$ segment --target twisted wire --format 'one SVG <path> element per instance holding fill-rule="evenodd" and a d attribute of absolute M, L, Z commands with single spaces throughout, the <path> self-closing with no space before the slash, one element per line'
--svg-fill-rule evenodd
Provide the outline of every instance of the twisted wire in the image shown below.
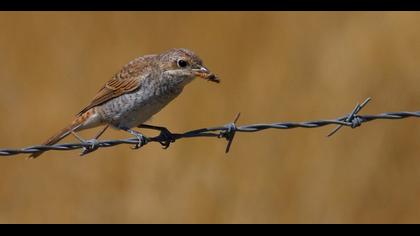
<path fill-rule="evenodd" d="M 131 144 L 136 145 L 140 148 L 147 144 L 152 142 L 165 143 L 165 148 L 169 147 L 169 145 L 179 139 L 203 137 L 223 138 L 228 141 L 226 149 L 226 153 L 228 153 L 237 132 L 257 132 L 269 129 L 283 129 L 306 128 L 317 128 L 330 125 L 338 125 L 327 137 L 332 136 L 344 126 L 355 128 L 359 127 L 364 123 L 376 120 L 393 120 L 404 119 L 412 117 L 420 117 L 420 111 L 412 112 L 388 112 L 375 115 L 357 115 L 372 99 L 368 98 L 361 104 L 357 104 L 353 111 L 347 115 L 334 119 L 321 120 L 301 122 L 283 122 L 267 124 L 255 124 L 240 126 L 235 125 L 240 117 L 239 113 L 233 122 L 222 126 L 198 129 L 182 133 L 171 133 L 169 135 L 162 132 L 157 136 L 147 138 L 147 141 L 139 144 L 139 140 L 135 138 L 111 140 L 91 140 L 81 143 L 70 143 L 51 145 L 53 146 L 40 145 L 32 146 L 20 149 L 0 149 L 0 156 L 12 156 L 20 154 L 30 154 L 42 151 L 65 151 L 79 149 L 83 149 L 81 155 L 85 155 L 94 151 L 100 148 L 105 148 L 123 144 Z"/>

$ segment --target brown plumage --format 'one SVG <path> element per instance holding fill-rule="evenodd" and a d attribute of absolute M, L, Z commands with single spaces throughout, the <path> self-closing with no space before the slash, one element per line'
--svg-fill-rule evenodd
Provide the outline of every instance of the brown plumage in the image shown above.
<path fill-rule="evenodd" d="M 80 112 L 77 114 L 79 115 L 87 111 L 92 108 L 97 106 L 111 99 L 133 91 L 139 87 L 141 83 L 139 77 L 143 71 L 148 68 L 148 63 L 151 63 L 152 56 L 146 56 L 135 59 L 123 67 L 121 71 L 118 73 L 101 88 L 93 99 L 91 103 Z"/>

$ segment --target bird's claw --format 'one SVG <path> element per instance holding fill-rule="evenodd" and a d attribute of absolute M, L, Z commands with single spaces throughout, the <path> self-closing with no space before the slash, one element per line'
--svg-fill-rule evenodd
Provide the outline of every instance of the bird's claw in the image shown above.
<path fill-rule="evenodd" d="M 164 141 L 159 141 L 159 142 L 163 147 L 161 148 L 165 149 L 168 149 L 170 146 L 170 144 L 175 142 L 176 140 L 175 136 L 166 128 L 163 128 L 159 136 L 160 139 Z"/>
<path fill-rule="evenodd" d="M 145 145 L 149 142 L 149 139 L 143 135 L 139 133 L 131 133 L 138 139 L 138 143 L 133 147 L 131 148 L 134 150 L 138 149 Z"/>

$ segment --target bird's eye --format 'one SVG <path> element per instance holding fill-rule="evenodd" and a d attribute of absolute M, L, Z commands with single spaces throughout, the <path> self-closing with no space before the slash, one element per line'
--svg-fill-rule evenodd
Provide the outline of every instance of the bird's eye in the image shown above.
<path fill-rule="evenodd" d="M 184 60 L 178 60 L 177 64 L 178 64 L 179 67 L 183 68 L 187 66 L 189 64 Z"/>

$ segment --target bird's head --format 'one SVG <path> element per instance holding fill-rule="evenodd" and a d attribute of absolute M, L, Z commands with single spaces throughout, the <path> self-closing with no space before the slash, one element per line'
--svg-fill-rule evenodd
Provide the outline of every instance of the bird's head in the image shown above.
<path fill-rule="evenodd" d="M 208 69 L 204 66 L 202 61 L 195 53 L 190 50 L 186 49 L 172 49 L 159 55 L 158 56 L 160 70 L 164 73 L 164 78 L 170 78 L 185 85 L 187 84 L 196 78 L 204 79 L 216 83 L 220 83 L 219 78 Z"/>

